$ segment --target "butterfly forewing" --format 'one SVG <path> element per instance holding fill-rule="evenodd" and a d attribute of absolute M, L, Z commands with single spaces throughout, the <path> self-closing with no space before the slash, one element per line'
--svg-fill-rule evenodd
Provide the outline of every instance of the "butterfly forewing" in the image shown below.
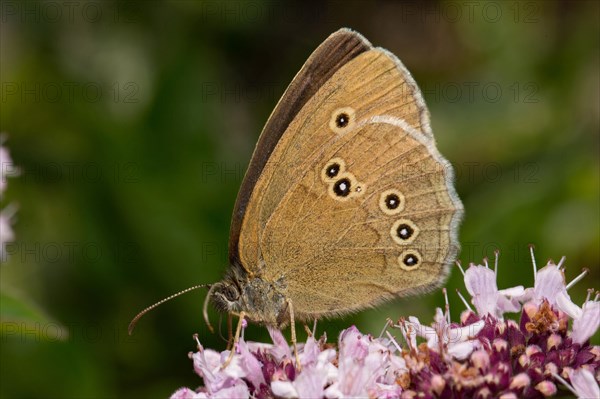
<path fill-rule="evenodd" d="M 362 53 L 347 62 L 328 80 L 322 85 L 298 113 L 290 124 L 273 150 L 253 188 L 250 198 L 240 222 L 240 232 L 237 245 L 239 258 L 243 266 L 251 272 L 262 266 L 261 257 L 260 238 L 263 229 L 278 203 L 293 184 L 303 174 L 307 159 L 312 159 L 331 138 L 330 126 L 337 115 L 337 111 L 343 112 L 347 107 L 355 112 L 350 116 L 348 129 L 358 120 L 383 115 L 395 116 L 402 119 L 420 133 L 423 138 L 430 139 L 429 118 L 421 96 L 414 82 L 397 59 L 384 50 L 373 49 Z"/>

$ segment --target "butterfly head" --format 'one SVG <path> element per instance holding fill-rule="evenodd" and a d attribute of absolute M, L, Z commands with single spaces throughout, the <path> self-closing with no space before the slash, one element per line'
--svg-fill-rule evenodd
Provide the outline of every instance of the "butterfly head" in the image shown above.
<path fill-rule="evenodd" d="M 244 272 L 240 272 L 240 269 L 233 267 L 222 281 L 213 285 L 209 293 L 209 300 L 213 302 L 218 311 L 230 313 L 239 313 L 243 311 L 249 320 L 261 324 L 280 327 L 287 321 L 287 303 L 280 287 L 266 281 L 259 277 L 250 277 Z"/>

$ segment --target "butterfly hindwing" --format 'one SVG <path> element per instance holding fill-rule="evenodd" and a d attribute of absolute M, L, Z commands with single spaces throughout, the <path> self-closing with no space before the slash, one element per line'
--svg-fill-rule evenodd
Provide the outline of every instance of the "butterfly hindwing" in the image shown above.
<path fill-rule="evenodd" d="M 283 281 L 299 315 L 336 315 L 374 305 L 390 298 L 430 290 L 442 282 L 458 248 L 456 230 L 461 211 L 461 205 L 452 187 L 452 171 L 433 145 L 402 120 L 386 115 L 356 122 L 355 126 L 342 134 L 332 131 L 330 140 L 315 157 L 305 160 L 310 166 L 279 203 L 265 227 L 261 240 L 265 264 L 282 266 L 264 268 L 265 279 Z"/>

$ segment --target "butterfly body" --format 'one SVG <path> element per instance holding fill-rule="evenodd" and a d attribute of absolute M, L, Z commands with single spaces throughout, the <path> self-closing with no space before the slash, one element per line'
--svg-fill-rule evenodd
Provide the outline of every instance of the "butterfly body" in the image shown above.
<path fill-rule="evenodd" d="M 281 328 L 289 322 L 288 305 L 286 298 L 285 287 L 282 281 L 270 282 L 258 276 L 250 277 L 240 265 L 231 267 L 229 272 L 223 281 L 215 284 L 211 296 L 216 308 L 223 312 L 239 314 L 243 311 L 251 321 L 260 324 Z"/>
<path fill-rule="evenodd" d="M 450 164 L 439 154 L 430 128 L 428 112 L 419 90 L 410 74 L 392 53 L 372 46 L 358 33 L 343 28 L 329 37 L 311 56 L 287 89 L 263 130 L 240 190 L 233 214 L 229 248 L 230 268 L 224 280 L 214 285 L 209 296 L 219 310 L 243 314 L 257 323 L 281 327 L 295 318 L 301 320 L 338 316 L 370 307 L 393 298 L 431 291 L 444 282 L 458 250 L 457 230 L 462 216 L 462 205 L 453 187 L 453 173 Z"/>

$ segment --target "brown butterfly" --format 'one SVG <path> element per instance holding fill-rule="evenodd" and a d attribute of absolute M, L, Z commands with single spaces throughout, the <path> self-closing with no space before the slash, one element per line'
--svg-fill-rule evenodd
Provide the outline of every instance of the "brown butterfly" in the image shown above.
<path fill-rule="evenodd" d="M 220 311 L 241 316 L 235 339 L 239 338 L 242 318 L 280 329 L 291 322 L 292 340 L 295 345 L 295 320 L 305 321 L 338 316 L 377 305 L 393 298 L 428 292 L 440 286 L 445 280 L 459 248 L 457 231 L 464 210 L 453 186 L 452 166 L 438 153 L 430 126 L 429 114 L 417 85 L 402 63 L 387 50 L 374 47 L 360 34 L 348 29 L 341 29 L 330 36 L 316 49 L 293 80 L 272 113 L 259 139 L 238 195 L 232 218 L 229 247 L 230 267 L 222 281 L 210 286 L 205 305 L 211 300 Z"/>

